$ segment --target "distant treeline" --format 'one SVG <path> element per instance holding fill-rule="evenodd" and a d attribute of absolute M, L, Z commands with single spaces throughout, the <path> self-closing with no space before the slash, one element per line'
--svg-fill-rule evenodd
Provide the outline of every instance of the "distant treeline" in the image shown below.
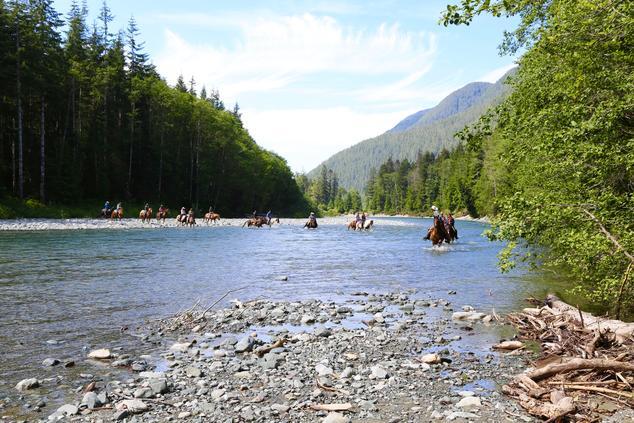
<path fill-rule="evenodd" d="M 90 27 L 86 24 L 87 9 L 74 2 L 65 21 L 48 0 L 0 1 L 0 169 L 0 197 L 35 198 L 42 202 L 71 204 L 85 199 L 163 203 L 174 209 L 183 205 L 207 209 L 210 205 L 223 214 L 238 214 L 255 209 L 273 209 L 281 213 L 305 213 L 308 207 L 284 159 L 259 147 L 243 127 L 238 105 L 227 111 L 217 91 L 197 88 L 193 77 L 186 83 L 181 76 L 175 87 L 171 87 L 160 77 L 144 52 L 135 20 L 130 19 L 126 32 L 111 29 L 113 16 L 105 3 L 100 11 L 98 22 Z"/>

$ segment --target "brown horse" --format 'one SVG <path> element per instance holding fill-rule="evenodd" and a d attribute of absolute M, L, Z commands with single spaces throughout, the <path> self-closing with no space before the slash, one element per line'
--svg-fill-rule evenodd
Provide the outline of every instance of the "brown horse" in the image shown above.
<path fill-rule="evenodd" d="M 440 245 L 445 242 L 449 244 L 451 240 L 450 236 L 446 232 L 445 226 L 442 221 L 438 216 L 434 216 L 434 223 L 432 228 L 429 234 L 429 238 L 432 242 L 432 246 Z"/>
<path fill-rule="evenodd" d="M 203 220 L 206 223 L 212 223 L 220 220 L 220 215 L 217 213 L 211 212 L 209 212 L 204 215 Z"/>
<path fill-rule="evenodd" d="M 196 224 L 194 215 L 180 215 L 180 214 L 176 217 L 176 221 L 182 225 L 180 226 L 183 226 L 187 225 L 191 227 L 195 225 Z"/>
<path fill-rule="evenodd" d="M 350 230 L 350 229 L 355 230 L 357 229 L 357 222 L 353 220 L 347 224 L 347 229 Z"/>
<path fill-rule="evenodd" d="M 157 222 L 161 220 L 163 220 L 164 223 L 165 221 L 165 220 L 168 215 L 169 209 L 165 209 L 162 211 L 161 212 L 159 208 L 159 211 L 157 211 L 156 216 Z"/>
<path fill-rule="evenodd" d="M 141 219 L 144 224 L 147 220 L 147 222 L 150 223 L 152 216 L 153 212 L 152 208 L 148 208 L 148 210 L 141 210 L 139 214 L 139 218 Z"/>
<path fill-rule="evenodd" d="M 112 211 L 111 215 L 111 219 L 116 219 L 121 220 L 123 217 L 123 208 L 119 208 Z"/>
<path fill-rule="evenodd" d="M 247 220 L 242 226 L 243 227 L 245 226 L 250 227 L 254 226 L 260 228 L 264 225 L 270 225 L 267 218 L 266 217 L 256 216 L 258 217 L 253 217 Z"/>

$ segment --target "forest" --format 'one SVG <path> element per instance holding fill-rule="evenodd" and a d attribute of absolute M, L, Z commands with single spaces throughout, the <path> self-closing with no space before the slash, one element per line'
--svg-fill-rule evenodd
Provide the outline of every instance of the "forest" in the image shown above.
<path fill-rule="evenodd" d="M 136 22 L 131 17 L 125 31 L 112 29 L 113 14 L 104 1 L 95 25 L 87 25 L 87 7 L 74 2 L 66 18 L 54 9 L 50 0 L 0 1 L 0 204 L 0 215 L 9 216 L 16 213 L 7 205 L 20 203 L 37 207 L 93 201 L 96 212 L 106 199 L 127 204 L 162 203 L 173 209 L 183 206 L 206 210 L 209 206 L 224 215 L 241 215 L 254 209 L 271 209 L 290 215 L 306 212 L 308 207 L 284 158 L 259 147 L 242 125 L 239 105 L 226 109 L 217 90 L 198 87 L 193 77 L 186 79 L 181 76 L 172 88 L 156 71 L 145 51 Z"/>

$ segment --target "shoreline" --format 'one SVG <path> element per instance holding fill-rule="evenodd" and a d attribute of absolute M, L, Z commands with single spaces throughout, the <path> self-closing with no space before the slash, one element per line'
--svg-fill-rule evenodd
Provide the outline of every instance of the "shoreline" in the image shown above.
<path fill-rule="evenodd" d="M 189 310 L 156 324 L 142 327 L 136 336 L 143 342 L 157 343 L 161 359 L 151 363 L 148 355 L 128 356 L 125 351 L 110 350 L 108 345 L 93 346 L 98 350 L 76 358 L 94 363 L 95 373 L 90 379 L 66 380 L 62 366 L 58 366 L 58 376 L 43 381 L 32 375 L 39 386 L 60 383 L 67 386 L 90 386 L 91 392 L 67 392 L 71 402 L 43 407 L 31 415 L 54 422 L 72 415 L 73 421 L 122 420 L 134 415 L 135 421 L 161 421 L 174 418 L 186 421 L 219 421 L 230 418 L 248 421 L 380 421 L 445 419 L 460 421 L 475 419 L 509 421 L 509 413 L 533 421 L 515 402 L 500 393 L 498 384 L 523 366 L 520 357 L 496 353 L 490 348 L 507 329 L 493 322 L 492 315 L 476 312 L 469 306 L 454 306 L 446 299 L 422 297 L 411 290 L 407 292 L 376 293 L 356 292 L 345 303 L 308 300 L 299 302 L 259 300 L 233 303 L 232 307 L 203 312 L 202 308 Z M 41 401 L 38 387 L 22 390 L 23 399 L 4 406 L 3 413 L 18 409 L 25 400 L 34 405 Z M 127 368 L 130 376 L 120 375 L 115 379 L 111 371 Z"/>

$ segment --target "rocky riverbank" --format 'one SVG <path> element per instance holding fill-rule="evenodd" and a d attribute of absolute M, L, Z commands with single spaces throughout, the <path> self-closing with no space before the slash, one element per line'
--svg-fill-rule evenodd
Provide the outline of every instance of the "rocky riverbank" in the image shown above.
<path fill-rule="evenodd" d="M 385 294 L 356 293 L 347 303 L 324 302 L 317 300 L 298 302 L 273 302 L 269 301 L 235 302 L 233 307 L 207 312 L 191 310 L 157 324 L 146 327 L 141 339 L 158 345 L 164 351 L 159 361 L 151 362 L 149 356 L 129 357 L 124 351 L 94 350 L 85 357 L 95 365 L 95 376 L 79 380 L 65 380 L 58 389 L 68 389 L 74 401 L 51 408 L 37 391 L 53 381 L 34 378 L 19 383 L 20 398 L 2 402 L 6 411 L 29 403 L 30 419 L 85 421 L 166 421 L 175 419 L 189 421 L 394 421 L 532 421 L 520 408 L 500 393 L 500 385 L 524 366 L 517 355 L 497 354 L 490 349 L 504 331 L 489 314 L 474 312 L 470 306 L 455 306 L 445 299 L 426 299 L 409 292 Z M 117 379 L 105 375 L 113 368 L 126 368 L 128 372 Z M 6 415 L 5 420 L 13 421 L 16 415 Z"/>

